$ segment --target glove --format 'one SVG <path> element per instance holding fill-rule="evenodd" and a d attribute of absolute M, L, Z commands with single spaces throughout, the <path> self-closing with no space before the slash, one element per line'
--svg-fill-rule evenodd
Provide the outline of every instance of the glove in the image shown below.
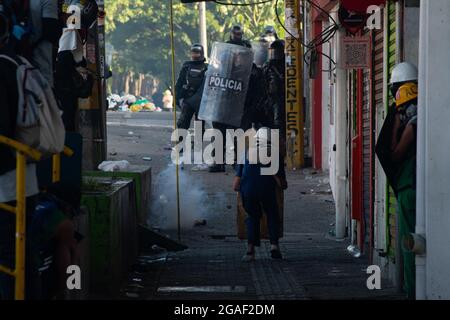
<path fill-rule="evenodd" d="M 18 25 L 14 25 L 13 28 L 12 33 L 15 38 L 20 41 L 27 32 L 22 26 Z"/>

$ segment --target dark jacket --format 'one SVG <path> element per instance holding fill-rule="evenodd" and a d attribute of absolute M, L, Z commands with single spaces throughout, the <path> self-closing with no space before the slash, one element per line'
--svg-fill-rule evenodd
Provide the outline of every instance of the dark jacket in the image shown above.
<path fill-rule="evenodd" d="M 15 132 L 18 103 L 18 91 L 16 79 L 16 73 L 17 67 L 10 61 L 0 58 L 0 110 L 1 114 L 0 119 L 0 134 L 13 139 L 15 136 Z M 14 169 L 16 164 L 14 152 L 11 148 L 1 145 L 0 146 L 0 174 L 3 174 Z M 14 58 L 14 55 L 7 51 L 0 49 L 0 54 L 5 54 Z"/>
<path fill-rule="evenodd" d="M 240 41 L 234 41 L 230 39 L 225 43 L 231 44 L 243 46 L 248 48 L 252 48 L 252 46 L 250 42 L 250 41 L 244 39 Z"/>
<path fill-rule="evenodd" d="M 261 175 L 261 168 L 270 166 L 268 165 L 263 165 L 259 163 L 254 164 L 250 164 L 248 159 L 246 156 L 245 164 L 239 164 L 236 169 L 236 176 L 241 178 L 240 191 L 245 194 L 260 195 L 270 194 L 275 192 L 276 181 L 273 175 Z M 276 174 L 280 178 L 285 178 L 286 176 L 285 170 L 282 162 L 280 162 L 280 165 Z"/>
<path fill-rule="evenodd" d="M 183 65 L 176 83 L 175 89 L 176 99 L 176 103 L 179 104 L 181 99 L 184 99 L 192 97 L 196 94 L 199 89 L 202 90 L 204 86 L 202 86 L 205 74 L 208 66 L 204 60 L 200 61 L 186 61 Z M 194 68 L 197 69 L 203 69 L 203 71 L 198 75 L 198 79 L 190 79 L 189 74 L 190 70 Z"/>
<path fill-rule="evenodd" d="M 272 118 L 273 123 L 270 127 L 281 130 L 280 134 L 285 135 L 286 120 L 285 87 L 285 76 L 284 61 L 269 61 L 263 66 L 264 86 L 265 86 L 264 90 L 267 94 L 267 98 L 265 106 L 265 110 L 268 116 Z"/>
<path fill-rule="evenodd" d="M 250 129 L 254 123 L 257 129 L 262 126 L 266 126 L 270 127 L 270 119 L 268 119 L 263 109 L 267 98 L 265 90 L 263 83 L 263 74 L 261 69 L 254 64 L 253 64 L 247 93 L 244 107 L 244 111 L 241 123 L 241 127 L 244 131 Z"/>

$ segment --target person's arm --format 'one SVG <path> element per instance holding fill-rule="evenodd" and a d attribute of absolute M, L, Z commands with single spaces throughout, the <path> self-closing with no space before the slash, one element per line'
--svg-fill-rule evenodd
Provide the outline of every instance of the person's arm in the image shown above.
<path fill-rule="evenodd" d="M 402 134 L 399 141 L 395 144 L 393 144 L 392 149 L 391 157 L 393 161 L 397 163 L 402 162 L 405 158 L 408 152 L 413 146 L 415 142 L 415 136 L 414 127 L 412 124 L 408 124 L 410 125 L 407 125 Z M 398 135 L 398 133 L 395 134 Z M 395 129 L 395 124 L 394 127 Z"/>
<path fill-rule="evenodd" d="M 42 2 L 42 6 L 41 10 L 42 14 L 42 39 L 51 43 L 55 45 L 58 44 L 59 39 L 62 34 L 62 26 L 58 18 L 58 0 L 46 0 Z"/>
<path fill-rule="evenodd" d="M 238 164 L 240 165 L 237 165 L 236 173 L 235 177 L 233 181 L 233 190 L 236 191 L 240 191 L 240 185 L 243 172 L 243 169 L 244 165 L 242 164 Z"/>
<path fill-rule="evenodd" d="M 399 136 L 401 125 L 400 113 L 396 113 L 394 117 L 394 122 L 392 130 L 391 145 L 391 150 L 395 150 L 397 145 L 399 142 Z"/>
<path fill-rule="evenodd" d="M 246 163 L 246 156 L 245 152 L 241 155 L 240 156 L 242 157 L 240 163 L 237 164 L 236 168 L 236 172 L 235 177 L 233 183 L 233 190 L 236 191 L 240 191 L 240 187 L 241 181 L 243 175 L 244 167 L 244 163 Z"/>
<path fill-rule="evenodd" d="M 181 70 L 175 86 L 175 96 L 177 105 L 180 105 L 180 101 L 184 96 L 184 89 L 183 87 L 185 83 L 187 71 L 187 66 L 185 65 L 184 64 Z"/>

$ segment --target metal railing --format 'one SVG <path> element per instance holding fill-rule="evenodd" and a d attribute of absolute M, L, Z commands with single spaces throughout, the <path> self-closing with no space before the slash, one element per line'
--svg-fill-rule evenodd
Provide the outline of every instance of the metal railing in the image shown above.
<path fill-rule="evenodd" d="M 25 184 L 26 178 L 26 164 L 27 158 L 36 161 L 41 160 L 42 155 L 39 151 L 10 138 L 0 135 L 0 143 L 13 149 L 16 151 L 16 202 L 15 206 L 9 205 L 4 203 L 0 203 L 0 209 L 16 215 L 15 250 L 15 268 L 13 269 L 0 265 L 0 272 L 6 273 L 15 279 L 15 300 L 24 300 L 25 296 L 25 254 L 26 232 L 26 188 Z M 61 154 L 57 154 L 52 156 L 52 182 L 60 182 L 61 172 Z M 73 155 L 74 151 L 65 146 L 62 154 L 69 157 Z"/>

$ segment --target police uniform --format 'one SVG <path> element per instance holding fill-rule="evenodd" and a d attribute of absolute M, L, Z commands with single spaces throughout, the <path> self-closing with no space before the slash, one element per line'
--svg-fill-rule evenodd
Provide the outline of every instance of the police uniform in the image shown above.
<path fill-rule="evenodd" d="M 190 127 L 191 120 L 193 115 L 198 121 L 198 114 L 202 96 L 205 76 L 208 65 L 204 59 L 200 61 L 191 61 L 185 62 L 180 72 L 180 74 L 176 84 L 176 100 L 181 108 L 181 114 L 177 124 L 178 128 L 187 129 Z"/>
<path fill-rule="evenodd" d="M 237 45 L 243 46 L 248 48 L 252 48 L 252 47 L 251 43 L 247 40 L 241 39 L 243 40 L 240 40 L 236 41 L 231 39 L 227 41 L 227 43 Z"/>
<path fill-rule="evenodd" d="M 263 65 L 263 71 L 265 90 L 268 94 L 268 97 L 265 111 L 273 121 L 270 127 L 280 130 L 280 136 L 285 137 L 286 118 L 285 103 L 285 76 L 284 61 L 272 60 Z"/>

